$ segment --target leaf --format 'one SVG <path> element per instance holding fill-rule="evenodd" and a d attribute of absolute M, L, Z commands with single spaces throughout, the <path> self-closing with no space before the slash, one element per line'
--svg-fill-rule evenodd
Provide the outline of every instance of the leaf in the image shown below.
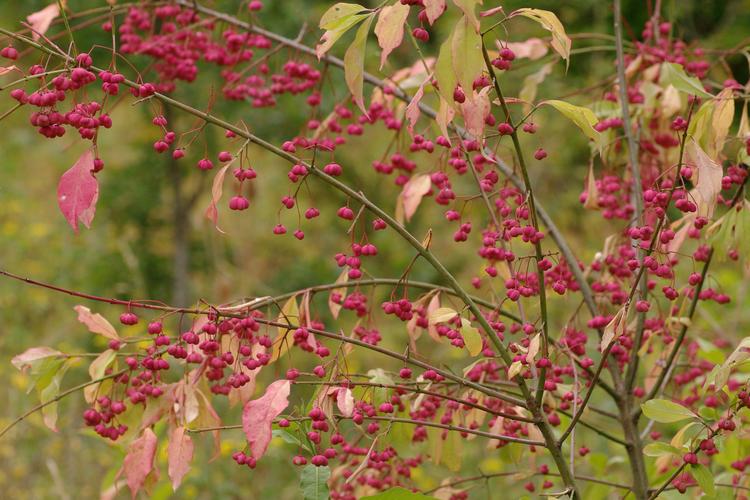
<path fill-rule="evenodd" d="M 117 352 L 111 349 L 108 349 L 103 352 L 93 361 L 89 367 L 89 374 L 92 380 L 96 380 L 103 377 L 109 365 L 113 362 L 116 357 Z"/>
<path fill-rule="evenodd" d="M 453 32 L 441 46 L 435 64 L 435 77 L 438 83 L 438 91 L 444 101 L 452 108 L 454 102 L 453 95 L 458 82 L 453 66 L 453 57 L 452 48 Z M 447 137 L 447 133 L 443 134 Z"/>
<path fill-rule="evenodd" d="M 337 406 L 342 415 L 346 417 L 351 417 L 353 413 L 354 407 L 354 400 L 351 389 L 347 387 L 348 388 L 339 388 L 337 395 Z"/>
<path fill-rule="evenodd" d="M 405 117 L 408 122 L 408 131 L 413 137 L 414 133 L 414 128 L 420 116 L 420 109 L 419 104 L 424 95 L 425 85 L 432 79 L 429 77 L 422 82 L 417 91 L 407 106 L 405 112 Z"/>
<path fill-rule="evenodd" d="M 594 113 L 590 109 L 568 103 L 564 101 L 556 100 L 548 100 L 540 103 L 552 106 L 570 120 L 601 148 L 602 141 L 602 137 L 600 133 L 594 129 L 594 125 L 599 122 Z"/>
<path fill-rule="evenodd" d="M 223 190 L 223 184 L 225 176 L 231 164 L 231 162 L 218 171 L 214 179 L 212 186 L 212 197 L 211 202 L 205 212 L 205 217 L 212 221 L 217 230 L 224 233 L 218 226 L 218 212 L 217 205 L 222 196 Z"/>
<path fill-rule="evenodd" d="M 539 38 L 533 37 L 521 42 L 508 42 L 504 44 L 514 52 L 516 59 L 527 58 L 531 60 L 537 60 L 548 54 L 548 48 L 545 42 Z M 497 40 L 496 45 L 500 48 L 501 43 Z"/>
<path fill-rule="evenodd" d="M 442 307 L 431 313 L 428 319 L 430 324 L 434 324 L 443 323 L 450 320 L 459 314 L 456 311 L 450 308 Z"/>
<path fill-rule="evenodd" d="M 593 166 L 593 162 L 594 161 L 590 162 L 589 171 L 587 178 L 586 199 L 584 203 L 584 208 L 591 210 L 599 210 L 598 195 L 598 190 L 596 184 L 596 180 L 594 175 Z"/>
<path fill-rule="evenodd" d="M 471 356 L 475 356 L 482 352 L 482 347 L 483 345 L 481 336 L 478 330 L 474 327 L 471 324 L 468 320 L 462 318 L 462 325 L 460 332 L 464 340 L 465 346 Z"/>
<path fill-rule="evenodd" d="M 482 3 L 482 0 L 453 0 L 453 3 L 460 9 L 461 9 L 464 15 L 469 22 L 475 32 L 479 33 L 480 27 L 480 23 L 476 15 L 475 11 L 475 7 L 477 3 Z"/>
<path fill-rule="evenodd" d="M 139 490 L 142 488 L 147 477 L 154 468 L 154 461 L 157 449 L 157 438 L 151 428 L 147 427 L 139 438 L 133 441 L 128 448 L 128 451 L 123 464 L 123 469 L 132 498 L 135 498 Z"/>
<path fill-rule="evenodd" d="M 45 377 L 40 377 L 36 383 L 37 390 L 39 394 L 40 402 L 46 406 L 42 406 L 42 413 L 43 421 L 50 430 L 57 432 L 56 422 L 57 420 L 57 409 L 58 403 L 54 400 L 59 396 L 62 379 L 70 365 L 64 361 L 54 365 L 45 375 Z"/>
<path fill-rule="evenodd" d="M 302 469 L 300 479 L 300 487 L 304 500 L 327 500 L 329 497 L 329 489 L 327 483 L 331 474 L 329 466 L 319 467 L 309 464 Z"/>
<path fill-rule="evenodd" d="M 399 202 L 402 206 L 404 211 L 404 215 L 407 221 L 412 218 L 423 198 L 431 190 L 431 179 L 429 174 L 419 174 L 414 176 L 405 184 L 399 197 Z"/>
<path fill-rule="evenodd" d="M 72 167 L 61 176 L 57 190 L 58 204 L 62 214 L 77 234 L 79 221 L 89 228 L 94 218 L 99 191 L 97 180 L 93 174 L 94 166 L 94 158 L 91 150 L 86 150 Z"/>
<path fill-rule="evenodd" d="M 29 15 L 26 19 L 32 30 L 32 37 L 34 41 L 39 40 L 40 36 L 46 33 L 54 19 L 59 16 L 60 12 L 59 8 L 59 4 L 55 2 L 40 10 Z"/>
<path fill-rule="evenodd" d="M 526 356 L 527 363 L 532 363 L 539 351 L 541 339 L 540 335 L 542 334 L 537 334 L 531 339 Z"/>
<path fill-rule="evenodd" d="M 374 31 L 382 50 L 380 64 L 380 69 L 382 69 L 388 56 L 393 50 L 401 45 L 404 33 L 404 25 L 406 21 L 410 10 L 408 5 L 397 2 L 394 5 L 383 7 L 380 12 Z"/>
<path fill-rule="evenodd" d="M 691 140 L 686 144 L 685 151 L 685 161 L 687 165 L 691 166 L 697 175 L 697 179 L 693 178 L 694 188 L 691 192 L 695 201 L 698 206 L 698 214 L 710 217 L 713 213 L 717 200 L 718 195 L 721 191 L 721 182 L 723 174 L 722 167 L 705 153 L 695 140 Z"/>
<path fill-rule="evenodd" d="M 731 126 L 734 116 L 734 105 L 733 90 L 730 88 L 724 88 L 716 97 L 713 102 L 714 108 L 710 128 L 711 134 L 709 143 L 706 146 L 706 154 L 713 158 L 717 158 L 723 148 Z"/>
<path fill-rule="evenodd" d="M 193 459 L 194 445 L 190 436 L 186 431 L 185 427 L 180 426 L 175 428 L 171 433 L 167 452 L 168 458 L 168 474 L 172 482 L 173 490 L 176 491 L 190 468 L 190 463 Z"/>
<path fill-rule="evenodd" d="M 435 497 L 429 496 L 419 493 L 415 493 L 402 487 L 394 487 L 375 495 L 363 497 L 359 500 L 424 500 L 435 499 Z"/>
<path fill-rule="evenodd" d="M 2 76 L 9 73 L 13 71 L 17 71 L 22 72 L 18 67 L 14 65 L 9 65 L 11 66 L 4 67 L 0 67 L 0 76 Z"/>
<path fill-rule="evenodd" d="M 524 101 L 524 112 L 528 113 L 537 95 L 538 87 L 551 72 L 553 67 L 552 62 L 544 65 L 537 71 L 525 77 L 519 95 L 520 100 Z"/>
<path fill-rule="evenodd" d="M 429 24 L 432 25 L 437 18 L 443 13 L 446 8 L 446 0 L 423 0 L 424 7 Z"/>
<path fill-rule="evenodd" d="M 509 380 L 511 380 L 517 376 L 521 371 L 523 367 L 522 363 L 519 361 L 516 361 L 512 362 L 508 370 L 508 374 L 507 375 Z"/>
<path fill-rule="evenodd" d="M 280 358 L 289 348 L 290 340 L 286 338 L 292 326 L 300 322 L 300 313 L 297 301 L 296 294 L 288 299 L 282 308 L 276 321 L 278 323 L 285 323 L 290 327 L 277 327 L 278 335 L 274 342 L 271 362 Z"/>
<path fill-rule="evenodd" d="M 343 61 L 344 61 L 345 80 L 357 106 L 362 110 L 363 114 L 368 114 L 364 105 L 363 93 L 364 73 L 364 61 L 367 37 L 374 15 L 370 15 L 360 27 L 357 32 L 354 40 L 345 53 Z"/>
<path fill-rule="evenodd" d="M 90 309 L 82 305 L 78 305 L 73 308 L 78 314 L 77 320 L 85 325 L 86 325 L 91 332 L 99 334 L 109 339 L 119 341 L 120 338 L 115 329 L 104 317 L 97 313 L 92 313 Z"/>
<path fill-rule="evenodd" d="M 443 136 L 447 138 L 450 144 L 450 136 L 448 132 L 448 126 L 452 121 L 454 117 L 455 112 L 451 104 L 441 97 L 439 109 L 436 117 L 436 121 L 441 132 Z"/>
<path fill-rule="evenodd" d="M 697 482 L 704 494 L 708 497 L 713 497 L 716 493 L 713 475 L 707 467 L 701 464 L 691 464 L 689 470 L 691 474 Z"/>
<path fill-rule="evenodd" d="M 626 307 L 622 307 L 615 315 L 611 321 L 607 324 L 604 330 L 600 345 L 601 351 L 604 352 L 615 339 L 621 336 L 624 332 L 627 315 L 627 311 Z"/>
<path fill-rule="evenodd" d="M 643 448 L 643 454 L 650 457 L 660 457 L 666 455 L 682 456 L 683 452 L 676 447 L 666 443 L 662 442 L 654 442 L 650 443 Z"/>
<path fill-rule="evenodd" d="M 341 3 L 337 3 L 328 9 L 321 18 L 319 22 L 319 26 L 321 29 L 330 30 L 339 28 L 344 23 L 353 15 L 368 10 L 359 4 L 345 3 Z"/>
<path fill-rule="evenodd" d="M 472 95 L 467 97 L 464 103 L 461 104 L 461 112 L 463 116 L 467 132 L 476 139 L 481 141 L 483 138 L 483 134 L 485 126 L 485 119 L 490 113 L 491 104 L 488 96 L 491 86 L 482 88 L 479 93 L 472 91 Z"/>
<path fill-rule="evenodd" d="M 681 65 L 676 63 L 663 62 L 661 66 L 659 78 L 659 84 L 666 88 L 670 84 L 679 90 L 694 95 L 706 98 L 714 97 L 710 93 L 706 92 L 698 79 L 687 75 Z"/>
<path fill-rule="evenodd" d="M 683 426 L 673 437 L 670 442 L 671 446 L 678 448 L 682 448 L 686 442 L 694 437 L 703 430 L 702 425 L 698 422 L 690 422 Z"/>
<path fill-rule="evenodd" d="M 482 43 L 480 34 L 472 28 L 470 19 L 465 16 L 456 23 L 451 40 L 451 63 L 457 80 L 469 99 L 473 86 L 473 82 L 482 72 L 484 68 L 484 60 L 482 54 Z M 443 90 L 450 93 L 450 102 L 453 102 L 453 88 Z M 438 72 L 440 69 L 440 54 L 438 58 Z"/>
<path fill-rule="evenodd" d="M 45 346 L 28 348 L 27 350 L 11 359 L 11 364 L 19 370 L 24 371 L 31 368 L 33 369 L 34 365 L 41 360 L 52 357 L 56 357 L 64 355 L 64 353 Z"/>
<path fill-rule="evenodd" d="M 244 406 L 242 417 L 243 429 L 247 438 L 252 455 L 258 461 L 265 453 L 272 437 L 272 427 L 273 421 L 288 405 L 288 399 L 291 384 L 289 380 L 277 380 L 268 386 L 264 394 L 261 398 L 249 402 Z"/>
<path fill-rule="evenodd" d="M 551 32 L 552 36 L 552 47 L 566 62 L 566 68 L 569 63 L 572 42 L 566 33 L 564 27 L 555 14 L 549 11 L 530 8 L 522 8 L 512 12 L 507 18 L 511 18 L 519 15 L 533 20 L 540 24 L 544 29 Z"/>
<path fill-rule="evenodd" d="M 677 403 L 663 399 L 653 399 L 642 404 L 641 407 L 644 415 L 648 418 L 657 422 L 664 423 L 669 423 L 681 421 L 686 419 L 699 418 L 691 410 Z"/>

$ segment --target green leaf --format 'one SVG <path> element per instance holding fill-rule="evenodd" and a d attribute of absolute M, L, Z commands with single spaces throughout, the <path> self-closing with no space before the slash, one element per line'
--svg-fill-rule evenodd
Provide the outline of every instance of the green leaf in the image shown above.
<path fill-rule="evenodd" d="M 695 479 L 702 490 L 707 496 L 714 496 L 716 492 L 715 488 L 713 475 L 707 467 L 701 464 L 694 465 L 690 465 L 690 472 Z"/>
<path fill-rule="evenodd" d="M 304 500 L 325 500 L 329 498 L 329 491 L 327 483 L 330 477 L 331 473 L 328 466 L 323 467 L 319 467 L 309 464 L 302 469 L 300 482 L 300 486 Z"/>
<path fill-rule="evenodd" d="M 643 454 L 650 457 L 659 457 L 664 455 L 671 454 L 676 456 L 680 456 L 684 453 L 677 448 L 673 446 L 663 442 L 654 442 L 650 443 L 643 448 Z"/>
<path fill-rule="evenodd" d="M 698 418 L 698 416 L 686 407 L 668 400 L 662 399 L 653 399 L 642 404 L 641 407 L 645 416 L 652 420 L 662 423 L 668 423 L 681 421 L 687 419 Z"/>
<path fill-rule="evenodd" d="M 590 138 L 594 141 L 600 150 L 602 146 L 602 135 L 594 129 L 594 125 L 599 122 L 593 111 L 585 107 L 577 106 L 561 100 L 547 100 L 539 103 L 552 106 L 570 120 Z"/>
<path fill-rule="evenodd" d="M 368 10 L 359 4 L 347 3 L 342 2 L 334 5 L 328 9 L 321 18 L 319 24 L 319 28 L 327 30 L 334 30 L 339 28 L 349 20 L 353 15 L 361 13 Z"/>
<path fill-rule="evenodd" d="M 360 27 L 357 32 L 354 40 L 347 50 L 344 57 L 344 65 L 345 79 L 348 87 L 358 107 L 366 114 L 363 97 L 364 69 L 364 61 L 367 37 L 374 15 L 370 15 Z"/>
<path fill-rule="evenodd" d="M 462 320 L 462 325 L 460 332 L 463 338 L 465 346 L 471 356 L 477 356 L 482 350 L 482 345 L 483 345 L 481 336 L 478 330 L 470 324 L 467 319 L 465 324 Z"/>
<path fill-rule="evenodd" d="M 572 45 L 572 41 L 566 34 L 564 27 L 555 14 L 549 11 L 539 9 L 527 8 L 524 8 L 513 11 L 508 17 L 509 18 L 519 15 L 531 19 L 535 21 L 552 34 L 552 47 L 566 62 L 566 67 L 569 63 L 570 53 Z"/>
<path fill-rule="evenodd" d="M 482 72 L 484 68 L 484 61 L 482 53 L 482 42 L 480 34 L 475 31 L 469 19 L 465 16 L 459 20 L 454 29 L 451 42 L 452 64 L 455 75 L 465 94 L 469 99 L 473 88 L 473 82 Z M 453 101 L 452 95 L 454 89 L 445 89 L 446 92 L 450 92 L 451 97 L 450 101 Z"/>
<path fill-rule="evenodd" d="M 438 84 L 438 90 L 444 101 L 452 107 L 454 104 L 453 94 L 458 82 L 453 68 L 452 41 L 452 35 L 441 45 L 435 65 L 435 74 Z"/>
<path fill-rule="evenodd" d="M 401 487 L 393 487 L 381 493 L 361 498 L 360 500 L 426 500 L 435 499 L 435 497 L 429 496 L 419 493 L 415 493 Z"/>
<path fill-rule="evenodd" d="M 47 405 L 42 408 L 43 420 L 46 426 L 53 431 L 57 431 L 57 402 L 50 402 L 55 400 L 59 394 L 62 380 L 69 366 L 68 363 L 63 362 L 59 365 L 51 379 L 47 385 L 43 387 L 37 386 L 41 403 Z"/>
<path fill-rule="evenodd" d="M 701 82 L 697 78 L 689 76 L 685 73 L 684 69 L 681 65 L 674 63 L 665 63 L 661 65 L 659 84 L 665 87 L 671 84 L 678 90 L 694 95 L 710 99 L 713 95 L 705 91 Z"/>

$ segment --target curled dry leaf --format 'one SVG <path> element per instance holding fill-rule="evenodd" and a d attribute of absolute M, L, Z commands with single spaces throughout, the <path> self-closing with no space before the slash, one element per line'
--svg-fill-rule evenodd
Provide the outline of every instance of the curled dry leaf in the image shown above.
<path fill-rule="evenodd" d="M 694 179 L 694 188 L 689 192 L 698 206 L 698 214 L 711 217 L 717 202 L 717 197 L 721 190 L 721 181 L 723 174 L 721 166 L 707 155 L 695 140 L 691 140 L 686 144 L 685 151 L 685 161 L 687 165 L 691 166 L 697 175 L 697 179 Z"/>
<path fill-rule="evenodd" d="M 277 380 L 268 386 L 263 396 L 258 399 L 250 401 L 244 406 L 242 417 L 243 429 L 253 456 L 257 461 L 265 454 L 272 437 L 272 428 L 273 420 L 289 405 L 288 397 L 290 393 L 290 380 Z"/>
<path fill-rule="evenodd" d="M 424 95 L 425 85 L 431 80 L 431 76 L 421 83 L 417 91 L 407 106 L 405 112 L 405 116 L 408 122 L 408 131 L 413 137 L 414 133 L 414 128 L 420 116 L 420 109 L 419 104 Z"/>
<path fill-rule="evenodd" d="M 205 216 L 214 223 L 214 225 L 219 232 L 223 233 L 225 232 L 218 227 L 218 210 L 217 205 L 221 198 L 223 193 L 223 184 L 226 173 L 231 164 L 231 162 L 218 171 L 214 179 L 212 187 L 212 197 L 209 206 L 205 212 Z"/>
<path fill-rule="evenodd" d="M 59 16 L 60 12 L 58 3 L 55 2 L 40 10 L 29 15 L 26 19 L 32 30 L 32 37 L 35 41 L 39 39 L 41 35 L 45 34 L 49 28 L 53 20 Z"/>
<path fill-rule="evenodd" d="M 87 150 L 76 162 L 72 167 L 61 176 L 57 190 L 58 204 L 62 213 L 75 232 L 78 232 L 78 224 L 80 220 L 88 229 L 94 218 L 99 191 L 98 182 L 93 174 L 94 166 L 94 157 L 91 150 Z"/>
<path fill-rule="evenodd" d="M 591 162 L 589 168 L 587 179 L 586 188 L 586 198 L 584 204 L 584 209 L 595 210 L 599 210 L 598 197 L 598 190 L 596 184 L 596 180 L 594 175 L 593 166 L 593 162 Z"/>
<path fill-rule="evenodd" d="M 627 319 L 627 309 L 624 307 L 618 311 L 610 322 L 605 326 L 600 346 L 603 353 L 613 341 L 624 333 Z"/>
<path fill-rule="evenodd" d="M 491 106 L 488 94 L 491 87 L 488 86 L 483 88 L 479 93 L 472 91 L 472 95 L 467 97 L 465 101 L 461 106 L 461 111 L 468 133 L 476 139 L 481 141 L 483 138 L 483 134 L 486 123 L 485 118 L 489 115 Z"/>
<path fill-rule="evenodd" d="M 351 417 L 353 413 L 354 407 L 354 399 L 350 388 L 339 388 L 337 394 L 337 406 L 342 415 L 346 417 Z"/>
<path fill-rule="evenodd" d="M 94 313 L 88 308 L 82 305 L 78 305 L 73 308 L 78 314 L 77 320 L 85 325 L 86 325 L 91 332 L 99 334 L 111 340 L 121 340 L 111 323 L 98 313 Z"/>

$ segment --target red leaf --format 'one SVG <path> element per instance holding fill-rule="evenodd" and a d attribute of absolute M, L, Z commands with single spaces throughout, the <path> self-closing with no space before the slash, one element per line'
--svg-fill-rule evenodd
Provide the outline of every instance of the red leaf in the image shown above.
<path fill-rule="evenodd" d="M 217 204 L 222 197 L 223 189 L 223 184 L 226 173 L 231 163 L 228 164 L 218 171 L 214 179 L 212 187 L 212 199 L 210 204 L 205 213 L 205 216 L 213 222 L 217 230 L 223 233 L 223 232 L 218 226 L 218 213 Z"/>
<path fill-rule="evenodd" d="M 133 498 L 135 498 L 148 476 L 154 468 L 154 461 L 157 448 L 157 437 L 150 428 L 146 428 L 141 436 L 130 444 L 127 455 L 124 460 L 123 469 L 125 476 Z"/>
<path fill-rule="evenodd" d="M 185 433 L 185 427 L 176 427 L 171 434 L 167 452 L 168 454 L 168 475 L 172 481 L 173 489 L 177 490 L 183 478 L 190 469 L 190 463 L 193 457 L 194 447 L 192 440 L 189 435 Z"/>
<path fill-rule="evenodd" d="M 288 398 L 290 391 L 290 380 L 278 380 L 270 384 L 261 398 L 249 402 L 244 406 L 242 418 L 243 426 L 253 457 L 258 460 L 264 455 L 272 438 L 272 422 L 288 405 Z"/>
<path fill-rule="evenodd" d="M 58 2 L 55 2 L 42 9 L 27 16 L 27 21 L 32 29 L 32 38 L 37 41 L 48 29 L 52 22 L 60 13 Z"/>
<path fill-rule="evenodd" d="M 73 229 L 78 232 L 78 220 L 89 228 L 95 214 L 99 190 L 97 181 L 92 172 L 94 168 L 94 158 L 91 150 L 87 150 L 76 162 L 73 166 L 62 175 L 59 182 L 57 191 L 59 208 Z"/>

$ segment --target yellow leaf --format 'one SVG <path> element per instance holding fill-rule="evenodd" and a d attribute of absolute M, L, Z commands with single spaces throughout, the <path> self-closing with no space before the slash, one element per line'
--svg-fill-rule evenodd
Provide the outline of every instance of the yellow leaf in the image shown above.
<path fill-rule="evenodd" d="M 431 313 L 428 319 L 430 324 L 434 324 L 447 322 L 459 314 L 451 308 L 441 307 Z"/>
<path fill-rule="evenodd" d="M 556 100 L 547 100 L 539 103 L 552 106 L 570 120 L 590 138 L 594 141 L 600 150 L 602 146 L 602 137 L 600 133 L 593 128 L 599 122 L 595 115 L 590 109 L 568 103 L 564 101 Z"/>
<path fill-rule="evenodd" d="M 383 7 L 380 12 L 374 31 L 382 50 L 381 54 L 380 69 L 382 69 L 389 54 L 402 43 L 404 31 L 404 26 L 410 10 L 409 6 L 398 2 L 393 5 Z"/>
<path fill-rule="evenodd" d="M 472 326 L 468 320 L 462 318 L 462 325 L 460 332 L 463 338 L 465 346 L 471 356 L 475 356 L 482 352 L 482 345 L 483 345 L 481 336 L 478 330 Z"/>
<path fill-rule="evenodd" d="M 467 97 L 472 90 L 474 81 L 482 72 L 484 68 L 484 60 L 482 54 L 482 45 L 481 36 L 472 28 L 470 19 L 464 16 L 455 26 L 451 40 L 452 67 L 458 81 Z M 453 100 L 453 88 L 448 89 L 441 89 L 443 92 L 450 93 L 450 100 Z M 438 58 L 438 65 L 440 65 L 440 55 Z"/>
<path fill-rule="evenodd" d="M 572 45 L 571 39 L 568 37 L 562 24 L 554 13 L 544 10 L 529 8 L 523 8 L 512 12 L 508 17 L 510 18 L 519 15 L 533 20 L 540 24 L 544 29 L 551 32 L 552 36 L 552 47 L 566 62 L 566 67 L 569 63 L 570 53 Z"/>
<path fill-rule="evenodd" d="M 374 16 L 370 14 L 358 29 L 354 40 L 345 53 L 344 58 L 344 69 L 346 82 L 355 102 L 365 115 L 366 113 L 363 97 L 364 67 L 364 60 L 367 36 Z"/>

